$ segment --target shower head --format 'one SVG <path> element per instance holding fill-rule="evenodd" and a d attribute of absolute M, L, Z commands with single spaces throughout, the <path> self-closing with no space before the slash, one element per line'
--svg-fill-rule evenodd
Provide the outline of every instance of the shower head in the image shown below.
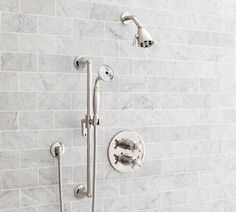
<path fill-rule="evenodd" d="M 138 32 L 136 36 L 137 40 L 138 46 L 144 48 L 150 47 L 154 44 L 154 40 L 152 38 L 150 34 L 145 28 L 141 27 L 139 27 L 138 30 Z M 135 43 L 133 44 L 136 44 L 136 40 L 135 38 Z"/>
<path fill-rule="evenodd" d="M 97 80 L 102 80 L 108 82 L 112 80 L 114 76 L 114 73 L 111 67 L 107 65 L 104 65 L 100 67 L 98 71 L 98 75 Z"/>
<path fill-rule="evenodd" d="M 113 79 L 114 75 L 114 73 L 111 67 L 107 65 L 104 65 L 100 67 L 98 71 L 98 75 L 96 79 L 94 87 L 93 102 L 94 120 L 94 125 L 97 125 L 99 121 L 98 115 L 99 107 L 100 96 L 99 85 L 99 81 L 101 80 L 107 82 L 111 81 Z"/>
<path fill-rule="evenodd" d="M 123 12 L 120 19 L 123 24 L 129 24 L 133 21 L 136 25 L 138 28 L 137 34 L 135 34 L 134 39 L 134 45 L 136 45 L 136 43 L 139 47 L 144 48 L 151 47 L 154 43 L 154 41 L 152 37 L 148 31 L 144 28 L 135 16 L 128 14 L 130 13 L 124 12 Z"/>

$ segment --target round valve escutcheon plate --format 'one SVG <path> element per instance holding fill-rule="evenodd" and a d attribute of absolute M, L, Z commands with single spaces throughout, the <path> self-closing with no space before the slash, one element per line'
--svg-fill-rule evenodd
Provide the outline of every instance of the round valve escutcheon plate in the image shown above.
<path fill-rule="evenodd" d="M 144 159 L 145 150 L 145 146 L 143 140 L 143 139 L 137 132 L 131 131 L 121 131 L 113 137 L 109 145 L 108 150 L 108 156 L 110 163 L 113 168 L 119 172 L 131 172 L 136 170 L 140 168 Z"/>

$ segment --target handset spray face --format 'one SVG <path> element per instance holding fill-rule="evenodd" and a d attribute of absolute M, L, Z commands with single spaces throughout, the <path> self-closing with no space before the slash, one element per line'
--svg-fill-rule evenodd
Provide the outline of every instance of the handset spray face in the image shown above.
<path fill-rule="evenodd" d="M 93 104 L 94 120 L 94 124 L 97 124 L 99 119 L 98 117 L 99 107 L 100 99 L 99 82 L 101 80 L 107 82 L 111 81 L 114 77 L 114 73 L 111 67 L 107 65 L 104 65 L 99 68 L 98 75 L 96 79 L 94 87 Z"/>

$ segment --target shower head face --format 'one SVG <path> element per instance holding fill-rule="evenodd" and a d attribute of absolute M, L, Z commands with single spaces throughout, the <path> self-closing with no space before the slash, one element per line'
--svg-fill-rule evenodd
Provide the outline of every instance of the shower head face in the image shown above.
<path fill-rule="evenodd" d="M 153 46 L 154 42 L 153 38 L 152 37 L 148 31 L 144 28 L 143 27 L 139 27 L 138 30 L 137 38 L 138 46 L 142 48 L 147 48 Z"/>
<path fill-rule="evenodd" d="M 101 80 L 108 82 L 112 80 L 114 76 L 114 74 L 113 70 L 110 66 L 106 65 L 104 65 L 100 67 L 98 73 L 98 78 Z"/>

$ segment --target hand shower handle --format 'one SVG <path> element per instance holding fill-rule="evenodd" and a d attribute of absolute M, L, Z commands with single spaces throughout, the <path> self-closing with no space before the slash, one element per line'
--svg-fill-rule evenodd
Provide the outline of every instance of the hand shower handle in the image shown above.
<path fill-rule="evenodd" d="M 93 125 L 98 125 L 99 123 L 98 110 L 99 112 L 100 99 L 99 84 L 99 79 L 97 78 L 95 82 L 94 90 L 93 103 L 93 113 L 94 111 L 93 120 Z"/>

